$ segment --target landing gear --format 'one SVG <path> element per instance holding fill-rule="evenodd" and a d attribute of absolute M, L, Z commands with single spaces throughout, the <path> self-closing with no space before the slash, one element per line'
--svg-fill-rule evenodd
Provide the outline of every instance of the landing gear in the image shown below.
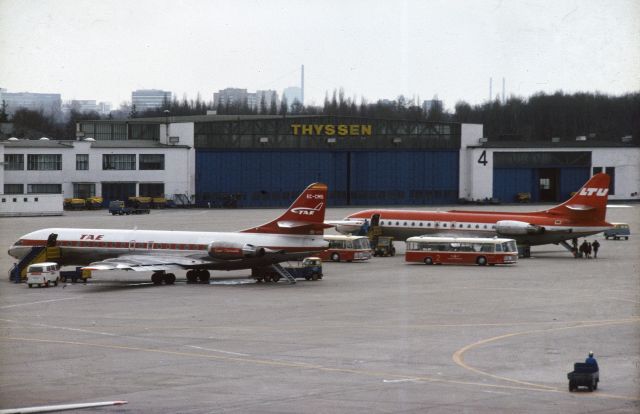
<path fill-rule="evenodd" d="M 207 284 L 209 283 L 210 279 L 210 275 L 209 271 L 205 270 L 196 270 L 197 278 L 199 279 L 200 283 Z"/>
<path fill-rule="evenodd" d="M 165 284 L 170 285 L 174 284 L 176 279 L 175 274 L 171 273 L 167 273 L 163 271 L 157 271 L 159 272 L 154 272 L 151 277 L 151 280 L 153 284 L 158 285 Z"/>
<path fill-rule="evenodd" d="M 199 283 L 208 284 L 210 280 L 210 274 L 208 270 L 202 269 L 192 269 L 187 271 L 186 276 L 188 284 L 192 284 Z"/>

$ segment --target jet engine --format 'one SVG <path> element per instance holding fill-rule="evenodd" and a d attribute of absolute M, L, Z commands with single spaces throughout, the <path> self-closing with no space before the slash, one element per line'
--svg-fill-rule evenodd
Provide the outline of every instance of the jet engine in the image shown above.
<path fill-rule="evenodd" d="M 545 231 L 544 227 L 520 221 L 510 220 L 503 220 L 496 223 L 496 232 L 501 235 L 522 235 L 541 234 Z"/>
<path fill-rule="evenodd" d="M 211 242 L 208 247 L 208 253 L 211 257 L 219 259 L 234 259 L 256 257 L 260 257 L 265 255 L 265 248 L 256 246 L 249 244 L 222 242 Z"/>

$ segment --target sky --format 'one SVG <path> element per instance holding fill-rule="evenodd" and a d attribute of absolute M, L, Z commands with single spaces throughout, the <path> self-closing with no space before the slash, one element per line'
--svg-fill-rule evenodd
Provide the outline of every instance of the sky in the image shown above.
<path fill-rule="evenodd" d="M 401 95 L 422 100 L 438 97 L 449 110 L 460 100 L 477 105 L 489 100 L 489 79 L 493 77 L 493 97 L 501 92 L 504 77 L 507 94 L 526 98 L 538 92 L 596 92 L 614 95 L 640 91 L 640 0 L 479 0 L 475 1 L 275 0 L 266 1 L 164 0 L 0 0 L 0 87 L 15 92 L 62 93 L 62 100 L 89 99 L 111 102 L 115 107 L 131 98 L 132 89 L 161 89 L 171 91 L 179 97 L 213 99 L 213 92 L 228 87 L 277 90 L 280 94 L 284 88 L 300 84 L 300 65 L 305 65 L 305 104 L 322 105 L 326 94 L 342 88 L 347 97 L 375 102 L 379 99 L 394 99 Z"/>

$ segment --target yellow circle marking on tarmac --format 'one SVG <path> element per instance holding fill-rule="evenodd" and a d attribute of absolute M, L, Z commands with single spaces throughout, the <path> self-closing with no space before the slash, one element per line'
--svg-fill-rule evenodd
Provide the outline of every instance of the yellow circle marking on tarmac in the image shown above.
<path fill-rule="evenodd" d="M 238 357 L 222 356 L 190 352 L 185 352 L 146 348 L 99 344 L 86 342 L 56 340 L 33 338 L 9 337 L 0 336 L 0 340 L 4 340 L 47 343 L 74 345 L 85 347 L 94 347 L 99 348 L 142 352 L 181 356 L 195 358 L 201 358 L 278 367 L 304 369 L 360 375 L 379 378 L 392 378 L 405 381 L 407 380 L 469 386 L 497 389 L 515 390 L 560 393 L 558 389 L 532 384 L 534 386 L 515 385 L 491 384 L 431 377 L 406 375 L 379 371 L 372 371 L 344 368 L 335 368 L 314 364 L 290 361 L 283 361 Z M 640 398 L 634 398 L 625 396 L 609 394 L 600 394 L 598 396 L 633 401 L 640 401 Z"/>
<path fill-rule="evenodd" d="M 485 344 L 517 336 L 573 329 L 582 328 L 599 327 L 620 324 L 636 323 L 640 322 L 640 318 L 633 318 L 629 319 L 605 321 L 591 323 L 588 322 L 577 325 L 544 329 L 538 329 L 507 334 L 485 339 L 468 345 L 456 351 L 452 356 L 454 362 L 463 368 L 484 376 L 490 377 L 494 379 L 505 381 L 522 385 L 550 391 L 560 391 L 557 387 L 553 387 L 519 380 L 489 373 L 468 365 L 464 360 L 464 355 L 467 351 Z M 627 399 L 633 401 L 640 401 L 640 398 L 635 398 L 603 393 L 593 394 L 593 396 Z"/>

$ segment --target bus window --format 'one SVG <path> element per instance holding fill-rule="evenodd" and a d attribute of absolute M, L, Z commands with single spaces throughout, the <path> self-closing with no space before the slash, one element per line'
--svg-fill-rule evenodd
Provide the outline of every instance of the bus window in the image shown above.
<path fill-rule="evenodd" d="M 496 244 L 496 246 L 495 247 L 497 252 L 501 252 L 503 251 L 502 246 L 503 248 L 502 244 Z"/>

